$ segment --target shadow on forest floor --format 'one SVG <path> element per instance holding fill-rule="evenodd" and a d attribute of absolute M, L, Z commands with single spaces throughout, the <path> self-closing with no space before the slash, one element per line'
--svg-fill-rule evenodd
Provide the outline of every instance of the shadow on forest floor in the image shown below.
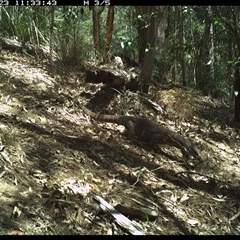
<path fill-rule="evenodd" d="M 113 224 L 108 215 L 98 215 L 98 223 L 90 217 L 97 215 L 92 195 L 97 194 L 113 205 L 119 204 L 138 209 L 150 209 L 159 215 L 153 223 L 146 219 L 137 221 L 150 234 L 239 234 L 240 230 L 237 212 L 239 208 L 239 126 L 232 121 L 233 115 L 232 110 L 222 106 L 219 101 L 200 96 L 196 99 L 199 115 L 197 120 L 178 120 L 176 125 L 169 116 L 161 116 L 140 103 L 138 99 L 131 99 L 123 95 L 118 95 L 112 90 L 84 83 L 82 79 L 75 80 L 79 74 L 73 72 L 52 77 L 43 69 L 31 65 L 31 60 L 19 54 L 11 53 L 15 55 L 15 60 L 10 63 L 8 59 L 0 64 L 1 73 L 0 84 L 1 93 L 0 106 L 1 110 L 0 117 L 1 150 L 0 167 L 0 211 L 1 217 L 0 234 L 107 234 L 113 227 L 116 234 L 124 234 L 123 230 Z M 133 144 L 122 134 L 123 128 L 114 124 L 91 121 L 75 106 L 72 96 L 80 95 L 87 107 L 97 109 L 109 114 L 119 112 L 127 105 L 129 112 L 138 112 L 154 121 L 169 127 L 195 142 L 201 151 L 205 161 L 201 164 L 192 160 L 186 161 L 179 150 L 165 144 L 158 149 L 153 146 L 141 143 Z"/>

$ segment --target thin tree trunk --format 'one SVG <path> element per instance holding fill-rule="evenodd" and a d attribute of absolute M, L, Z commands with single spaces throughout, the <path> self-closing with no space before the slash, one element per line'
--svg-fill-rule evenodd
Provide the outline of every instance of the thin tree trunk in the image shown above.
<path fill-rule="evenodd" d="M 148 94 L 149 87 L 151 83 L 152 79 L 152 75 L 154 64 L 156 47 L 156 43 L 158 34 L 158 26 L 161 19 L 168 16 L 165 13 L 167 6 L 135 6 L 136 13 L 141 17 L 138 21 L 139 24 L 138 29 L 138 35 L 140 44 L 139 53 L 139 60 L 141 67 L 140 79 L 141 87 L 141 91 L 146 94 Z"/>
<path fill-rule="evenodd" d="M 175 48 L 173 53 L 174 57 L 173 60 L 174 58 L 172 69 L 172 79 L 173 83 L 176 83 L 176 72 L 177 66 L 175 65 L 177 65 L 176 61 L 177 57 L 177 52 Z M 173 34 L 174 32 L 173 37 L 173 45 L 176 46 L 176 41 L 177 43 L 176 38 L 177 34 L 176 33 L 177 30 L 176 25 L 176 6 L 172 7 L 174 8 L 173 15 Z"/>
<path fill-rule="evenodd" d="M 179 26 L 178 24 L 179 32 L 179 37 L 180 53 L 180 63 L 181 71 L 182 85 L 185 86 L 187 85 L 186 78 L 185 62 L 184 45 L 184 29 L 182 9 L 181 6 L 180 6 L 178 10 L 179 12 Z"/>
<path fill-rule="evenodd" d="M 146 22 L 148 11 L 152 11 L 152 8 L 147 6 L 135 6 L 136 13 L 137 15 L 138 27 L 138 60 L 140 65 L 142 65 L 144 60 L 145 51 L 147 43 L 147 37 L 146 39 L 147 33 L 147 26 L 146 28 L 147 23 Z"/>
<path fill-rule="evenodd" d="M 50 46 L 50 65 L 52 69 L 53 61 L 53 55 L 52 57 L 53 53 L 52 40 L 53 34 L 54 18 L 55 6 L 52 6 L 51 9 L 51 14 L 50 29 L 49 46 L 50 44 L 49 48 Z"/>
<path fill-rule="evenodd" d="M 104 51 L 103 61 L 106 63 L 109 61 L 109 55 L 108 57 L 112 38 L 113 27 L 114 13 L 114 6 L 109 6 L 108 9 L 108 13 L 106 25 L 106 35 Z"/>
<path fill-rule="evenodd" d="M 213 15 L 211 6 L 209 6 L 208 9 L 209 27 L 209 37 L 210 41 L 209 52 L 209 57 L 210 61 L 209 65 L 210 69 L 210 81 L 211 81 L 213 85 L 213 89 L 216 89 L 217 87 L 217 83 L 215 78 L 214 63 L 214 43 L 213 23 L 212 21 Z"/>
<path fill-rule="evenodd" d="M 93 31 L 94 49 L 95 54 L 96 58 L 99 54 L 102 54 L 101 50 L 100 41 L 100 16 L 104 9 L 98 6 L 92 6 L 92 13 L 93 27 Z"/>
<path fill-rule="evenodd" d="M 236 121 L 240 121 L 240 75 L 239 70 L 240 66 L 240 62 L 238 60 L 238 64 L 237 62 L 234 76 L 235 80 L 234 85 L 235 103 L 235 119 Z"/>

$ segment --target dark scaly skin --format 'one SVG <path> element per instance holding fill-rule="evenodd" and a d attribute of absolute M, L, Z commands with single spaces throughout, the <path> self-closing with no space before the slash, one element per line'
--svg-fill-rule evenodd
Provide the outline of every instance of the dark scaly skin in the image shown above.
<path fill-rule="evenodd" d="M 106 122 L 115 123 L 119 125 L 123 125 L 127 130 L 129 139 L 137 138 L 138 140 L 152 144 L 165 143 L 175 147 L 181 150 L 182 154 L 185 156 L 189 156 L 191 155 L 199 161 L 204 161 L 200 154 L 200 152 L 194 144 L 192 144 L 189 140 L 185 138 L 181 135 L 159 124 L 157 124 L 145 118 L 141 117 L 130 116 L 118 115 L 114 115 L 96 114 L 80 104 L 81 109 L 87 114 L 94 119 L 100 121 Z"/>

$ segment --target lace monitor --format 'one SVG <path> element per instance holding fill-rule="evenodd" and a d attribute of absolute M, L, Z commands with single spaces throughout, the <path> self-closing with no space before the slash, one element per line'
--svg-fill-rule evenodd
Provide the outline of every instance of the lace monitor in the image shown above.
<path fill-rule="evenodd" d="M 159 124 L 157 124 L 145 118 L 141 117 L 131 116 L 117 115 L 113 115 L 97 114 L 91 111 L 87 108 L 82 105 L 80 101 L 79 101 L 81 109 L 88 115 L 93 119 L 105 122 L 115 123 L 119 125 L 123 125 L 126 129 L 128 134 L 128 139 L 133 139 L 135 138 L 141 141 L 146 142 L 150 144 L 154 144 L 165 143 L 169 145 L 173 146 L 181 150 L 182 154 L 187 157 L 191 156 L 200 161 L 204 161 L 199 151 L 195 145 L 181 135 Z"/>

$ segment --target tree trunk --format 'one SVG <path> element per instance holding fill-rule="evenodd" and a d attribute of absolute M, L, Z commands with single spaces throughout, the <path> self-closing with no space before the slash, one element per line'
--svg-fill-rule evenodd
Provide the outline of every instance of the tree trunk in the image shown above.
<path fill-rule="evenodd" d="M 148 94 L 149 89 L 151 82 L 151 78 L 153 70 L 155 57 L 155 49 L 150 49 L 146 54 L 145 52 L 144 60 L 143 62 L 141 71 L 140 76 L 141 90 L 143 93 Z"/>
<path fill-rule="evenodd" d="M 213 21 L 213 15 L 211 6 L 208 6 L 208 10 L 207 8 L 208 13 L 208 17 L 209 39 L 210 40 L 209 47 L 209 64 L 210 74 L 209 78 L 210 82 L 213 87 L 213 89 L 216 89 L 217 87 L 217 83 L 215 78 L 214 63 L 214 47 L 213 24 L 212 19 Z"/>
<path fill-rule="evenodd" d="M 151 79 L 154 65 L 155 56 L 155 52 L 156 42 L 158 34 L 158 25 L 160 21 L 163 17 L 168 17 L 164 13 L 168 7 L 165 6 L 135 6 L 135 9 L 138 16 L 138 34 L 140 47 L 139 45 L 139 62 L 141 66 L 140 80 L 141 86 L 141 91 L 146 94 L 148 94 L 149 87 L 151 83 Z"/>
<path fill-rule="evenodd" d="M 97 55 L 102 54 L 101 50 L 100 37 L 100 16 L 104 9 L 98 6 L 92 6 L 92 12 L 93 28 L 93 32 L 94 48 L 95 56 L 99 56 Z"/>
<path fill-rule="evenodd" d="M 240 66 L 240 62 L 238 61 L 236 65 L 235 73 L 234 76 L 235 80 L 234 87 L 235 103 L 235 119 L 236 121 L 240 121 L 240 75 L 239 70 Z"/>
<path fill-rule="evenodd" d="M 181 5 L 178 9 L 179 16 L 178 14 L 179 20 L 178 18 L 179 22 L 178 28 L 179 36 L 180 54 L 180 63 L 181 73 L 182 85 L 185 86 L 187 85 L 186 78 L 185 58 L 184 49 L 184 23 L 182 9 Z"/>
<path fill-rule="evenodd" d="M 175 49 L 174 50 L 173 54 L 174 58 L 173 56 L 174 61 L 173 59 L 172 72 L 172 82 L 175 83 L 176 83 L 176 76 L 177 64 L 176 59 L 177 61 L 177 51 L 175 47 L 176 46 L 177 39 L 175 38 L 177 38 L 177 34 L 175 34 L 176 32 L 176 21 L 177 23 L 176 19 L 177 15 L 176 17 L 176 6 L 172 7 L 174 8 L 173 15 L 173 34 L 174 32 L 173 37 L 173 45 Z"/>
<path fill-rule="evenodd" d="M 50 52 L 50 63 L 51 69 L 52 71 L 53 61 L 53 49 L 52 42 L 54 27 L 54 20 L 55 6 L 52 6 L 51 9 L 51 14 L 50 27 L 49 36 L 50 34 L 49 38 Z"/>
<path fill-rule="evenodd" d="M 106 63 L 109 61 L 108 57 L 109 57 L 108 55 L 109 51 L 112 38 L 113 25 L 114 15 L 114 6 L 109 6 L 108 9 L 108 13 L 106 25 L 106 35 L 104 51 L 103 62 Z"/>

